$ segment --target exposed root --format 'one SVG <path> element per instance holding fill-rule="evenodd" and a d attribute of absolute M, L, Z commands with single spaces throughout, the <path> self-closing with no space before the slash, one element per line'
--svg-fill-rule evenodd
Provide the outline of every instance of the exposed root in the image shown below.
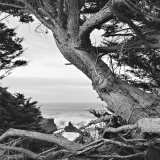
<path fill-rule="evenodd" d="M 139 156 L 143 156 L 147 153 L 145 152 L 140 152 L 142 153 L 138 153 L 130 155 L 125 156 L 115 155 L 117 154 L 113 155 L 92 155 L 88 157 L 99 158 L 113 158 L 124 159 L 131 158 Z"/>
<path fill-rule="evenodd" d="M 107 132 L 111 133 L 109 132 L 114 133 L 118 133 L 124 131 L 132 130 L 137 128 L 137 123 L 133 125 L 125 125 L 117 128 L 109 127 L 105 129 L 102 136 L 104 137 L 104 136 Z"/>
<path fill-rule="evenodd" d="M 145 133 L 160 134 L 160 118 L 143 118 L 136 123 L 132 125 L 124 125 L 117 128 L 109 127 L 105 129 L 103 134 L 101 138 L 95 141 L 93 141 L 88 144 L 81 144 L 69 141 L 61 136 L 54 135 L 22 130 L 15 129 L 11 129 L 6 132 L 0 136 L 0 149 L 1 153 L 0 158 L 8 160 L 19 160 L 27 158 L 31 158 L 37 160 L 58 159 L 71 158 L 75 158 L 79 160 L 86 158 L 90 160 L 96 158 L 117 158 L 122 159 L 136 157 L 140 157 L 140 159 L 148 153 L 148 149 L 151 145 L 154 146 L 160 145 L 160 137 L 154 137 L 154 139 L 141 138 L 133 139 L 129 138 L 125 135 L 121 134 L 122 130 L 124 132 L 131 130 L 136 129 L 140 130 L 140 133 Z M 30 139 L 35 139 L 40 141 L 44 141 L 48 143 L 53 143 L 53 146 L 44 150 L 40 154 L 39 152 L 35 153 L 27 148 L 22 148 L 24 147 L 23 142 L 24 144 L 27 137 L 27 141 Z M 112 138 L 102 138 L 107 133 L 114 133 Z M 113 114 L 112 116 L 105 116 L 106 119 L 112 118 Z M 100 119 L 94 122 L 100 122 L 103 118 Z M 97 124 L 93 123 L 91 124 Z"/>
<path fill-rule="evenodd" d="M 82 129 L 84 129 L 90 126 L 91 125 L 103 122 L 107 121 L 111 119 L 115 116 L 117 115 L 113 114 L 112 115 L 108 115 L 102 116 L 99 118 L 95 120 L 91 120 L 87 125 L 82 127 Z"/>
<path fill-rule="evenodd" d="M 45 157 L 38 155 L 40 154 L 37 154 L 26 149 L 22 148 L 8 146 L 1 144 L 0 147 L 0 149 L 5 150 L 7 150 L 21 153 L 25 155 L 27 157 L 32 158 L 37 160 L 41 160 Z"/>
<path fill-rule="evenodd" d="M 126 125 L 116 128 L 110 127 L 105 129 L 103 133 L 103 137 L 107 132 L 111 133 L 109 132 L 114 133 L 118 133 L 124 131 L 132 130 L 134 129 L 138 129 L 140 130 L 140 134 L 146 133 L 155 134 L 160 134 L 160 118 L 143 118 L 139 120 L 134 124 L 132 125 Z"/>

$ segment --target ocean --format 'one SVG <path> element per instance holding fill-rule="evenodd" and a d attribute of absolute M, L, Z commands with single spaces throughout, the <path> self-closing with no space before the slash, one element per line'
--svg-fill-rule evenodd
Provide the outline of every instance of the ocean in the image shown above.
<path fill-rule="evenodd" d="M 99 110 L 104 108 L 103 104 L 101 103 L 43 103 L 40 108 L 41 112 L 42 112 L 42 116 L 45 118 L 52 118 L 54 119 L 57 126 L 62 127 L 68 125 L 68 122 L 72 122 L 72 124 L 78 127 L 83 126 L 81 125 L 86 124 L 91 120 L 95 119 L 95 116 L 94 116 L 87 110 L 92 109 L 97 109 Z"/>

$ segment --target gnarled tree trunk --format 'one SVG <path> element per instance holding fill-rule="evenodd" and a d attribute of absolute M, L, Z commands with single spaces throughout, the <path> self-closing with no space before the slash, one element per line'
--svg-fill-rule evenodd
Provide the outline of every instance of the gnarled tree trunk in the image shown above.
<path fill-rule="evenodd" d="M 100 59 L 98 57 L 97 53 L 95 49 L 91 47 L 90 48 L 88 47 L 85 51 L 85 46 L 79 44 L 79 40 L 78 39 L 74 42 L 70 42 L 70 38 L 68 41 L 63 40 L 64 38 L 63 36 L 58 39 L 58 41 L 56 40 L 58 48 L 59 48 L 61 52 L 67 60 L 68 60 L 79 69 L 91 80 L 93 88 L 98 94 L 101 99 L 102 100 L 106 102 L 109 108 L 115 112 L 120 115 L 130 123 L 134 123 L 135 122 L 139 119 L 145 117 L 159 117 L 160 107 L 159 109 L 160 103 L 160 97 L 157 96 L 152 94 L 147 93 L 135 87 L 133 87 L 113 75 L 109 67 Z M 57 33 L 58 37 L 61 33 Z"/>
<path fill-rule="evenodd" d="M 91 80 L 93 88 L 98 94 L 101 99 L 106 102 L 110 109 L 119 114 L 129 123 L 134 123 L 139 119 L 143 117 L 159 117 L 160 107 L 160 97 L 152 94 L 147 93 L 137 88 L 131 86 L 114 75 L 106 63 L 104 63 L 99 55 L 101 50 L 96 49 L 90 42 L 90 34 L 97 26 L 107 22 L 113 18 L 113 13 L 116 17 L 117 13 L 115 11 L 114 4 L 109 4 L 109 8 L 106 0 L 106 3 L 100 11 L 93 14 L 81 25 L 79 23 L 79 0 L 58 0 L 53 3 L 49 0 L 39 1 L 16 0 L 13 2 L 4 1 L 4 3 L 0 3 L 0 9 L 5 12 L 8 12 L 13 15 L 19 16 L 23 13 L 27 13 L 35 15 L 39 21 L 52 31 L 54 37 L 58 48 L 63 55 L 69 62 L 75 66 L 80 70 Z M 114 47 L 105 47 L 106 52 L 112 52 L 118 50 L 119 45 Z M 152 47 L 160 48 L 159 39 L 160 35 L 157 35 L 157 44 Z M 138 35 L 139 31 L 134 27 L 132 23 L 128 22 L 128 23 Z M 119 1 L 114 0 L 115 3 L 125 3 L 123 0 Z M 12 7 L 12 10 L 5 10 L 5 7 Z M 118 18 L 123 21 L 127 20 L 120 16 Z M 141 39 L 137 44 L 143 44 Z M 13 12 L 14 8 L 18 13 Z M 151 38 L 152 36 L 147 38 Z"/>
<path fill-rule="evenodd" d="M 102 101 L 106 102 L 109 108 L 126 120 L 131 125 L 127 125 L 116 128 L 106 128 L 103 133 L 112 132 L 116 133 L 121 131 L 138 128 L 145 132 L 146 132 L 147 128 L 150 133 L 160 133 L 159 128 L 160 119 L 141 119 L 147 117 L 151 118 L 159 117 L 160 109 L 160 97 L 154 94 L 148 93 L 130 85 L 126 81 L 122 81 L 119 77 L 116 77 L 109 67 L 101 58 L 105 54 L 119 51 L 123 46 L 121 44 L 113 46 L 99 47 L 92 46 L 90 39 L 90 33 L 96 28 L 105 23 L 109 23 L 109 21 L 113 19 L 113 16 L 117 17 L 121 22 L 127 24 L 139 38 L 136 42 L 128 44 L 124 44 L 128 47 L 146 46 L 155 49 L 160 49 L 160 34 L 157 30 L 156 34 L 152 32 L 146 36 L 145 31 L 143 35 L 140 29 L 133 23 L 131 19 L 125 17 L 121 14 L 122 10 L 119 12 L 118 8 L 120 4 L 127 6 L 130 11 L 135 12 L 153 21 L 160 22 L 160 20 L 151 14 L 147 14 L 145 15 L 132 5 L 125 0 L 111 0 L 113 1 L 104 0 L 101 4 L 101 8 L 96 12 L 90 15 L 80 25 L 80 9 L 85 1 L 83 0 L 14 0 L 12 1 L 4 0 L 0 2 L 0 10 L 15 16 L 19 16 L 26 21 L 30 20 L 27 14 L 32 14 L 45 26 L 52 31 L 53 36 L 60 51 L 69 62 L 83 72 L 91 81 L 93 88 L 98 94 Z M 77 159 L 84 159 L 84 157 L 80 157 L 80 155 L 89 157 L 89 159 L 95 159 L 96 157 L 103 158 L 111 158 L 115 157 L 120 158 L 124 158 L 124 156 L 112 155 L 103 155 L 99 152 L 102 155 L 90 155 L 90 151 L 96 151 L 94 150 L 107 144 L 114 144 L 121 147 L 132 148 L 146 147 L 144 151 L 134 154 L 125 156 L 127 158 L 146 155 L 146 149 L 152 144 L 141 139 L 132 139 L 125 142 L 127 143 L 106 139 L 102 138 L 83 147 L 83 145 L 72 143 L 63 138 L 49 135 L 47 136 L 43 134 L 16 130 L 10 130 L 0 137 L 2 139 L 11 136 L 24 136 L 32 138 L 37 138 L 44 140 L 44 136 L 46 141 L 50 141 L 67 150 L 60 150 L 60 154 L 67 153 L 69 157 L 73 157 L 75 160 L 74 154 Z M 16 147 L 9 147 L 4 145 L 0 145 L 2 150 L 10 150 L 18 151 L 36 159 L 43 159 L 43 156 L 32 153 L 25 150 L 20 150 Z M 49 159 L 55 159 L 55 157 L 59 151 L 55 151 L 51 157 L 46 157 Z M 100 122 L 100 120 L 104 118 L 103 116 L 95 122 Z M 156 139 L 157 143 L 159 143 L 160 139 Z M 145 7 L 142 3 L 142 10 Z M 150 41 L 154 40 L 154 44 Z M 24 155 L 19 155 L 20 158 Z M 113 116 L 112 115 L 107 117 L 108 118 Z M 142 2 L 147 2 L 143 0 Z"/>
<path fill-rule="evenodd" d="M 109 21 L 111 19 L 112 15 L 109 8 L 105 9 L 94 15 L 79 28 L 79 23 L 77 17 L 78 3 L 75 1 L 69 0 L 68 4 L 73 13 L 69 13 L 70 19 L 68 19 L 68 29 L 62 32 L 62 30 L 57 27 L 59 29 L 57 30 L 52 29 L 53 34 L 57 45 L 60 51 L 66 59 L 80 70 L 91 80 L 93 88 L 98 94 L 102 101 L 106 102 L 109 108 L 116 113 L 120 115 L 129 123 L 135 123 L 139 119 L 145 117 L 159 117 L 160 110 L 159 105 L 160 107 L 160 97 L 143 91 L 135 87 L 130 86 L 130 85 L 118 78 L 114 76 L 107 64 L 103 62 L 99 55 L 98 50 L 92 46 L 88 36 L 98 23 L 102 23 L 105 19 L 105 21 Z"/>

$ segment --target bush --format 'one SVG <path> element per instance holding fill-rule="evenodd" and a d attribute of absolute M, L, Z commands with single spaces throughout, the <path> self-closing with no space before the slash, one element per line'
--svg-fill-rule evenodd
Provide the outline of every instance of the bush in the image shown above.
<path fill-rule="evenodd" d="M 41 129 L 39 123 L 42 119 L 42 118 L 39 106 L 38 108 L 37 106 L 37 102 L 35 101 L 31 102 L 31 98 L 24 98 L 26 97 L 22 94 L 18 93 L 14 94 L 14 95 L 10 93 L 5 89 L 1 87 L 0 88 L 0 127 L 2 130 L 0 131 L 4 132 L 10 128 L 22 129 L 25 130 L 40 131 Z"/>

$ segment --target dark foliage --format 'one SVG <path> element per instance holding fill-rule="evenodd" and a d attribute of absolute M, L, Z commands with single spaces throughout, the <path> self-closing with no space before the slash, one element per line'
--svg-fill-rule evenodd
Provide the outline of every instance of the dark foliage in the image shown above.
<path fill-rule="evenodd" d="M 159 64 L 160 58 L 160 50 L 155 47 L 155 48 L 150 47 L 150 45 L 146 45 L 145 43 L 141 44 L 136 44 L 142 37 L 136 34 L 129 22 L 135 22 L 135 26 L 143 36 L 147 37 L 151 35 L 155 35 L 159 33 L 160 27 L 160 22 L 156 22 L 149 19 L 145 18 L 145 14 L 154 14 L 158 18 L 160 18 L 160 14 L 158 10 L 153 10 L 154 6 L 157 2 L 157 0 L 155 4 L 151 1 L 145 1 L 145 6 L 142 6 L 142 1 L 130 1 L 130 5 L 134 6 L 138 10 L 144 9 L 144 15 L 133 12 L 130 8 L 123 4 L 116 6 L 116 12 L 120 15 L 118 19 L 117 16 L 108 23 L 100 27 L 106 32 L 103 35 L 104 38 L 103 45 L 117 47 L 117 51 L 113 52 L 107 53 L 107 56 L 111 58 L 112 68 L 113 72 L 124 80 L 136 87 L 140 88 L 146 91 L 149 91 L 156 94 L 160 94 L 159 88 L 160 86 L 160 62 Z M 146 40 L 146 43 L 150 42 L 154 44 L 158 43 L 154 39 L 150 40 Z M 124 22 L 124 16 L 128 20 Z"/>
<path fill-rule="evenodd" d="M 20 57 L 23 53 L 23 49 L 21 43 L 23 40 L 23 38 L 16 37 L 15 29 L 10 29 L 5 26 L 5 24 L 1 23 L 0 24 L 0 79 L 2 79 L 8 75 L 9 74 L 10 74 L 13 69 L 17 67 L 25 66 L 27 63 L 27 61 L 17 58 Z"/>
<path fill-rule="evenodd" d="M 95 111 L 97 110 L 91 109 L 88 111 L 95 116 L 95 117 L 100 118 L 101 116 L 110 115 L 107 111 L 103 110 Z"/>
<path fill-rule="evenodd" d="M 31 98 L 25 98 L 23 94 L 17 93 L 14 95 L 13 95 L 3 88 L 0 87 L 0 127 L 2 130 L 4 132 L 10 128 L 14 128 L 28 130 L 33 130 L 40 131 L 41 129 L 39 122 L 40 122 L 42 118 L 40 110 L 37 106 L 37 102 L 35 101 L 31 102 Z"/>
<path fill-rule="evenodd" d="M 112 5 L 115 5 L 112 9 L 113 13 L 113 17 L 107 23 L 103 23 L 95 27 L 98 29 L 103 29 L 104 31 L 103 36 L 104 40 L 101 45 L 105 47 L 114 47 L 116 51 L 110 52 L 104 52 L 103 54 L 108 56 L 110 58 L 111 68 L 116 75 L 134 86 L 139 88 L 156 94 L 160 94 L 160 89 L 159 91 L 160 83 L 160 51 L 158 48 L 150 47 L 147 43 L 155 44 L 158 42 L 154 39 L 147 39 L 146 42 L 138 44 L 136 41 L 143 40 L 151 35 L 159 34 L 160 28 L 160 21 L 156 21 L 153 19 L 146 18 L 146 15 L 151 15 L 156 18 L 160 18 L 159 6 L 160 4 L 158 0 L 150 0 L 140 1 L 131 0 L 124 3 L 121 2 L 116 4 L 116 1 L 112 1 Z M 85 16 L 93 14 L 97 12 L 105 6 L 110 1 L 108 0 L 99 1 L 95 0 L 80 0 L 80 7 L 81 19 L 82 25 L 87 18 Z"/>

